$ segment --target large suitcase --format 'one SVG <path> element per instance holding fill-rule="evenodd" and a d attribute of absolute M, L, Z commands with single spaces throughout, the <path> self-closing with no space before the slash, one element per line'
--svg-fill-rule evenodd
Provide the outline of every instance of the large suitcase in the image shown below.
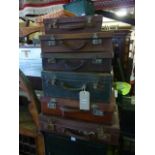
<path fill-rule="evenodd" d="M 102 22 L 102 16 L 98 15 L 100 16 L 86 16 L 74 17 L 64 18 L 46 19 L 42 22 L 44 22 L 45 32 L 47 34 L 56 34 L 71 33 L 75 32 L 79 33 L 84 32 L 96 32 L 101 30 Z"/>
<path fill-rule="evenodd" d="M 58 134 L 46 132 L 43 132 L 44 136 L 45 145 L 45 149 L 46 155 L 106 155 L 106 151 L 107 151 L 106 145 L 98 143 L 99 142 L 90 142 L 78 139 L 76 139 L 72 137 L 61 136 Z"/>
<path fill-rule="evenodd" d="M 49 71 L 67 71 L 86 72 L 105 72 L 110 73 L 110 72 L 112 68 L 112 61 L 113 53 L 111 52 L 87 53 L 81 53 L 77 52 L 75 53 L 56 53 L 42 54 L 42 59 L 43 69 Z"/>
<path fill-rule="evenodd" d="M 110 104 L 102 103 L 91 103 L 90 108 L 88 111 L 80 110 L 79 102 L 77 100 L 63 99 L 57 98 L 43 97 L 41 100 L 41 105 L 42 113 L 48 115 L 58 116 L 66 118 L 70 118 L 70 119 L 86 121 L 88 122 L 101 123 L 111 124 L 112 123 L 112 119 L 113 113 L 115 109 L 115 99 L 113 95 L 111 98 Z"/>
<path fill-rule="evenodd" d="M 40 114 L 40 129 L 43 131 L 51 133 L 55 133 L 61 135 L 69 137 L 73 137 L 75 140 L 78 139 L 88 141 L 94 141 L 98 142 L 103 143 L 114 145 L 118 145 L 119 143 L 119 137 L 120 129 L 119 124 L 118 111 L 116 107 L 116 111 L 113 114 L 113 121 L 112 125 L 110 125 L 86 122 L 68 119 L 58 117 L 43 115 L 45 114 Z"/>
<path fill-rule="evenodd" d="M 42 53 L 57 52 L 73 52 L 75 53 L 76 51 L 81 52 L 111 52 L 113 51 L 112 42 L 112 33 L 108 32 L 97 32 L 93 33 L 84 33 L 60 34 L 44 35 L 40 37 L 41 41 L 41 43 Z"/>
<path fill-rule="evenodd" d="M 57 98 L 63 98 L 74 99 L 78 100 L 79 98 L 79 92 L 83 90 L 85 90 L 89 91 L 90 95 L 90 101 L 93 102 L 104 102 L 109 103 L 112 92 L 112 75 L 107 73 L 85 73 L 65 72 L 54 72 L 42 71 L 42 82 L 44 94 L 46 96 Z"/>

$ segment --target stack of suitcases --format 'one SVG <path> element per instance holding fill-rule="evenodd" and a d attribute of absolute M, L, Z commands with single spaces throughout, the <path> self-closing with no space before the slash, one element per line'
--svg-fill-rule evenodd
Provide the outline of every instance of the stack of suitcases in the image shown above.
<path fill-rule="evenodd" d="M 86 154 L 83 147 L 83 152 L 79 152 L 78 146 L 83 142 L 90 143 L 89 146 L 92 145 L 89 149 L 85 149 L 90 151 L 90 154 L 95 154 L 89 150 L 99 145 L 102 146 L 101 149 L 103 151 L 103 144 L 117 145 L 119 140 L 119 123 L 117 107 L 116 107 L 114 94 L 112 88 L 113 75 L 111 74 L 112 68 L 113 46 L 112 41 L 113 34 L 109 32 L 101 32 L 102 16 L 85 16 L 81 17 L 76 17 L 53 19 L 48 19 L 44 20 L 45 31 L 45 35 L 41 36 L 42 62 L 43 66 L 42 77 L 42 84 L 44 95 L 41 100 L 41 106 L 42 112 L 40 116 L 40 121 L 41 129 L 45 135 L 46 154 L 52 155 L 52 146 L 48 145 L 50 137 L 52 134 L 61 136 L 69 139 L 70 142 L 76 143 L 79 141 L 83 141 L 76 146 L 77 155 L 82 155 Z M 57 151 L 63 150 L 65 153 L 63 145 Z M 66 150 L 71 148 L 66 146 L 65 145 Z M 94 145 L 93 143 L 97 143 L 98 145 Z"/>

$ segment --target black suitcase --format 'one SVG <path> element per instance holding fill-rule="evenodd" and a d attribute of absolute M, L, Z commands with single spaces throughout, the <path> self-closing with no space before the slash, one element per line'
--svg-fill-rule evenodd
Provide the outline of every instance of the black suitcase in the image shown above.
<path fill-rule="evenodd" d="M 104 144 L 100 144 L 96 142 L 90 142 L 78 139 L 77 139 L 74 137 L 67 137 L 61 136 L 57 134 L 47 133 L 49 132 L 44 132 L 45 148 L 46 155 L 106 155 L 106 146 Z"/>
<path fill-rule="evenodd" d="M 90 95 L 90 101 L 100 102 L 104 102 L 109 103 L 112 92 L 112 75 L 107 73 L 85 73 L 65 72 L 51 72 L 43 71 L 42 74 L 42 80 L 44 95 L 47 96 L 57 98 L 67 98 L 79 100 L 79 92 L 83 90 L 89 91 Z"/>

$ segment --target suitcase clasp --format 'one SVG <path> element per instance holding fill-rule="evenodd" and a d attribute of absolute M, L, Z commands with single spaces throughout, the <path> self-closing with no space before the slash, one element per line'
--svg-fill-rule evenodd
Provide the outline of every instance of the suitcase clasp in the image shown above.
<path fill-rule="evenodd" d="M 104 112 L 98 109 L 99 108 L 96 108 L 92 109 L 92 111 L 93 115 L 98 116 L 104 116 Z"/>
<path fill-rule="evenodd" d="M 103 59 L 93 59 L 92 62 L 94 64 L 102 64 L 103 63 Z"/>
<path fill-rule="evenodd" d="M 46 61 L 48 61 L 48 63 L 52 63 L 52 64 L 56 63 L 56 59 L 54 58 L 50 58 Z"/>
<path fill-rule="evenodd" d="M 54 36 L 52 35 L 51 34 L 50 39 L 48 42 L 48 46 L 55 46 L 56 44 L 56 40 Z"/>
<path fill-rule="evenodd" d="M 88 16 L 87 21 L 87 26 L 92 26 L 92 16 Z"/>
<path fill-rule="evenodd" d="M 56 109 L 56 104 L 57 102 L 55 98 L 52 98 L 48 103 L 48 108 L 51 109 Z"/>
<path fill-rule="evenodd" d="M 93 36 L 92 43 L 93 45 L 97 45 L 102 44 L 102 39 L 99 39 L 97 33 L 94 33 Z"/>

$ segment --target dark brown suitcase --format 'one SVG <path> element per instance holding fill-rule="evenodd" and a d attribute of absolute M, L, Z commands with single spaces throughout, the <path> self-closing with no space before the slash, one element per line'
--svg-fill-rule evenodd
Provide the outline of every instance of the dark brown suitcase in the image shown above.
<path fill-rule="evenodd" d="M 84 32 L 92 32 L 99 31 L 101 30 L 102 22 L 102 16 L 100 15 L 98 16 L 84 16 L 76 17 L 60 18 L 50 19 L 46 19 L 43 21 L 45 29 L 45 33 L 48 34 L 56 34 L 71 33 L 75 32 L 79 33 Z"/>
<path fill-rule="evenodd" d="M 81 53 L 78 52 L 74 53 L 64 53 L 66 54 L 60 53 L 56 53 L 42 54 L 42 59 L 43 69 L 49 71 L 68 71 L 85 72 L 106 72 L 110 73 L 110 72 L 112 68 L 112 61 L 113 53 L 111 52 L 87 53 Z"/>
<path fill-rule="evenodd" d="M 113 121 L 112 125 L 99 124 L 95 123 L 91 123 L 74 120 L 61 118 L 59 117 L 49 116 L 41 114 L 40 117 L 40 128 L 41 130 L 46 132 L 55 133 L 65 136 L 67 136 L 83 140 L 90 141 L 98 141 L 102 143 L 102 142 L 108 144 L 114 145 L 118 145 L 119 143 L 119 135 L 120 129 L 119 124 L 118 111 L 116 107 L 116 111 L 113 114 Z"/>
<path fill-rule="evenodd" d="M 61 52 L 72 52 L 74 53 L 78 51 L 79 52 L 111 52 L 113 51 L 112 40 L 112 33 L 110 32 L 97 32 L 93 33 L 83 33 L 61 34 L 45 35 L 40 37 L 41 43 L 42 53 L 47 53 L 54 52 L 52 53 Z"/>
<path fill-rule="evenodd" d="M 58 116 L 66 118 L 70 118 L 70 119 L 86 121 L 88 122 L 101 123 L 111 124 L 112 122 L 112 116 L 115 109 L 115 99 L 112 95 L 110 104 L 104 103 L 92 103 L 90 106 L 90 110 L 88 111 L 84 111 L 79 109 L 79 103 L 77 100 L 63 99 L 57 98 L 43 97 L 41 100 L 41 105 L 42 113 L 48 115 Z"/>

